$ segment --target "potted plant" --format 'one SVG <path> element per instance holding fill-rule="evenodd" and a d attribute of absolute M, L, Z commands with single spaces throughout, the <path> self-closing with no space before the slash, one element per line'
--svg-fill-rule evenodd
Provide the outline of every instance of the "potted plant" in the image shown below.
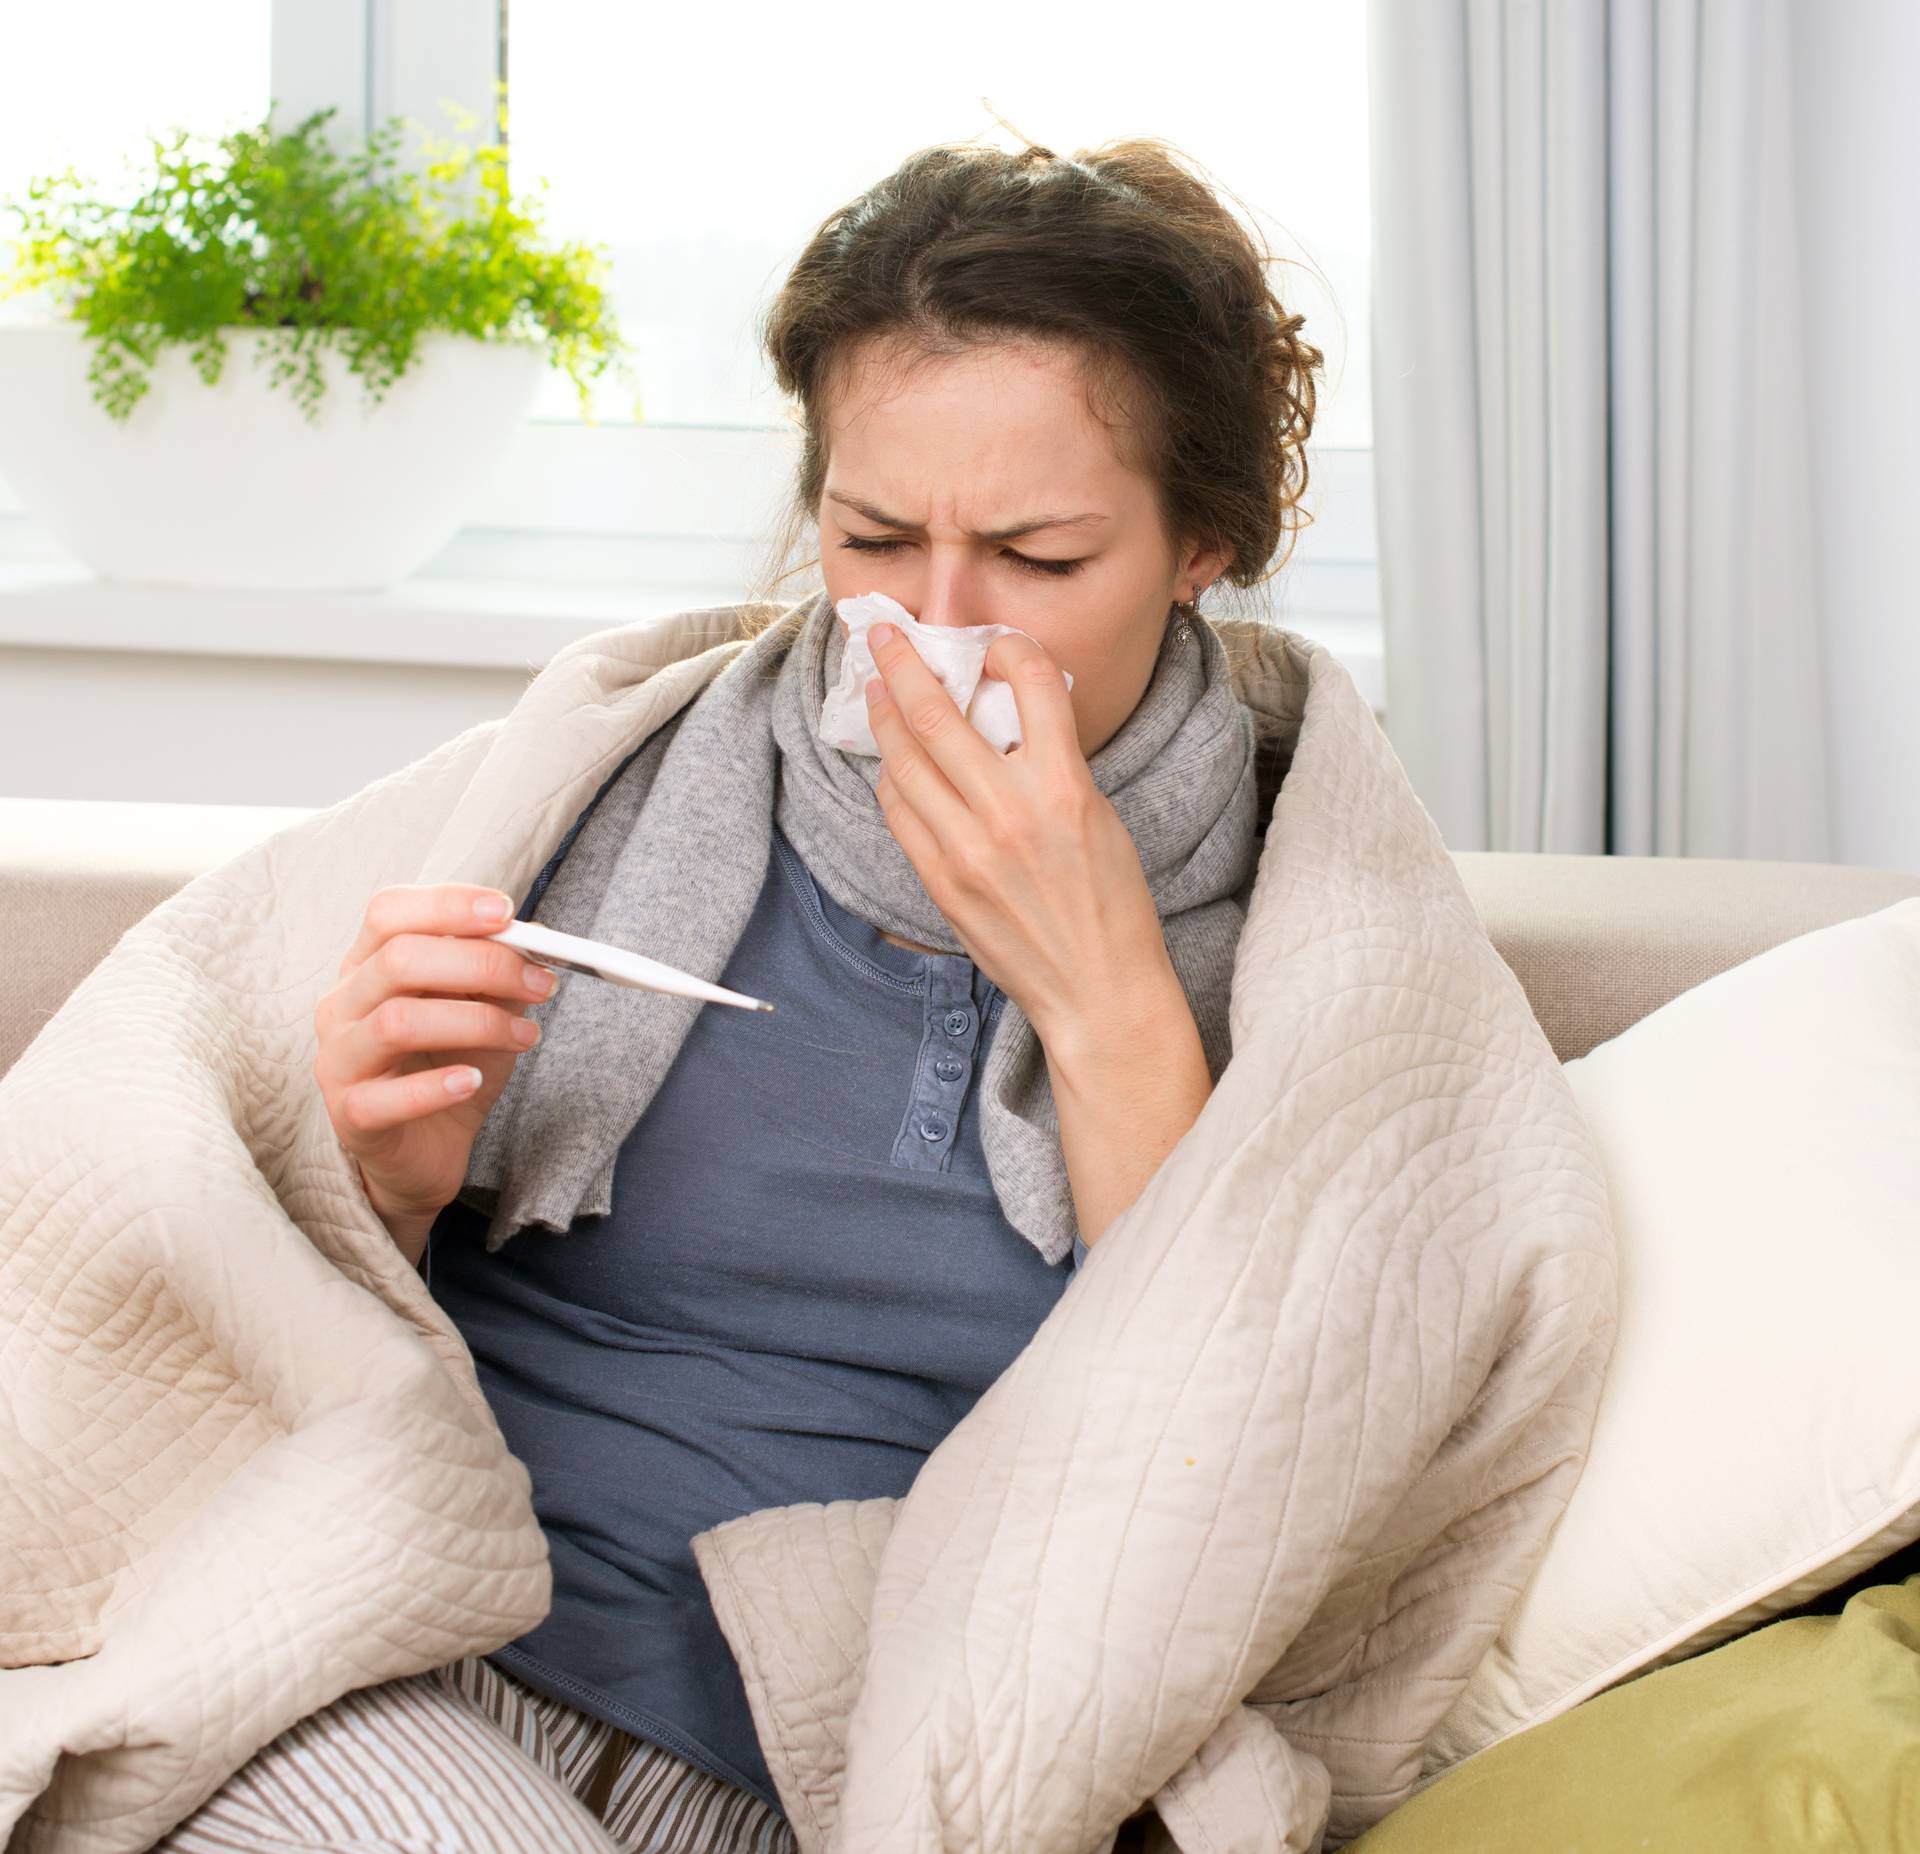
<path fill-rule="evenodd" d="M 328 108 L 279 133 L 266 121 L 196 146 L 183 130 L 157 139 L 131 205 L 98 199 L 73 172 L 34 181 L 22 203 L 13 277 L 0 281 L 0 298 L 35 292 L 51 310 L 0 326 L 0 473 L 52 535 L 104 578 L 171 585 L 291 590 L 376 590 L 416 567 L 449 539 L 491 477 L 549 364 L 571 376 L 590 418 L 589 381 L 624 362 L 625 349 L 603 288 L 607 259 L 599 247 L 545 241 L 537 206 L 509 192 L 504 145 L 426 138 L 419 163 L 405 165 L 397 147 L 410 123 L 395 117 L 347 153 L 326 140 Z"/>

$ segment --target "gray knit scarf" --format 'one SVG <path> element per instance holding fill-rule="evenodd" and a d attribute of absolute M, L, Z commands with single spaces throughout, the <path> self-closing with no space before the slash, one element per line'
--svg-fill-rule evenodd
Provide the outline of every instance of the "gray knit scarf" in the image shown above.
<path fill-rule="evenodd" d="M 837 676 L 845 629 L 823 590 L 771 623 L 611 775 L 576 826 L 554 878 L 522 905 L 520 917 L 636 950 L 718 982 L 762 889 L 776 820 L 820 885 L 843 907 L 884 930 L 946 952 L 965 951 L 889 828 L 874 793 L 883 763 L 827 745 L 816 734 L 824 697 Z M 1256 796 L 1252 717 L 1234 693 L 1221 639 L 1202 618 L 1183 642 L 1170 622 L 1144 695 L 1116 734 L 1088 760 L 1090 775 L 1132 834 L 1215 1081 L 1229 1059 L 1228 993 L 1255 855 Z M 476 1140 L 460 1200 L 491 1218 L 485 1245 L 492 1251 L 529 1225 L 563 1233 L 580 1217 L 609 1215 L 617 1152 L 666 1075 L 700 1008 L 724 1008 L 569 976 L 530 1014 L 543 1024 L 542 1041 L 520 1057 Z M 1044 1052 L 1024 1014 L 1008 996 L 988 1051 L 981 1091 L 982 1143 L 1003 1214 L 1052 1265 L 1065 1258 L 1077 1229 Z"/>

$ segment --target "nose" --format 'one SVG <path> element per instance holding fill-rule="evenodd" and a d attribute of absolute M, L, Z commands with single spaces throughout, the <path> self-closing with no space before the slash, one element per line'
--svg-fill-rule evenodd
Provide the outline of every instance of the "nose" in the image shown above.
<path fill-rule="evenodd" d="M 949 563 L 944 569 L 937 567 L 929 574 L 916 617 L 924 625 L 965 628 L 983 621 L 974 614 L 975 599 L 968 590 L 964 574 Z"/>

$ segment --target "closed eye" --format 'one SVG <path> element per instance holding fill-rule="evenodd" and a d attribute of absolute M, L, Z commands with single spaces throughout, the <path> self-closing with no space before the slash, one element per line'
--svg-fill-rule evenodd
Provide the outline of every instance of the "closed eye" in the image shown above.
<path fill-rule="evenodd" d="M 1011 548 L 1002 549 L 1003 556 L 1027 570 L 1060 578 L 1075 571 L 1083 564 L 1082 560 L 1041 560 L 1026 556 Z M 886 540 L 867 537 L 848 536 L 839 544 L 846 548 L 869 554 L 890 555 L 906 544 L 898 539 Z"/>

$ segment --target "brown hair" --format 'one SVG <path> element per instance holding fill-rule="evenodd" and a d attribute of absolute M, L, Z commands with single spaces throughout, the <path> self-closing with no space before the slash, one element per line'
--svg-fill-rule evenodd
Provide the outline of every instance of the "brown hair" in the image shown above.
<path fill-rule="evenodd" d="M 1165 140 L 1130 137 L 1066 158 L 1032 142 L 1014 152 L 964 143 L 929 146 L 820 224 L 761 321 L 760 336 L 803 439 L 791 500 L 750 596 L 775 601 L 782 582 L 820 562 L 788 563 L 818 511 L 827 465 L 827 395 L 860 344 L 879 336 L 904 358 L 950 354 L 982 342 L 1015 338 L 1067 344 L 1079 352 L 1091 412 L 1131 444 L 1125 459 L 1151 479 L 1169 540 L 1234 550 L 1222 579 L 1248 589 L 1279 573 L 1308 514 L 1302 507 L 1320 351 L 1302 339 L 1303 316 L 1286 312 L 1265 275 L 1275 259 Z"/>

